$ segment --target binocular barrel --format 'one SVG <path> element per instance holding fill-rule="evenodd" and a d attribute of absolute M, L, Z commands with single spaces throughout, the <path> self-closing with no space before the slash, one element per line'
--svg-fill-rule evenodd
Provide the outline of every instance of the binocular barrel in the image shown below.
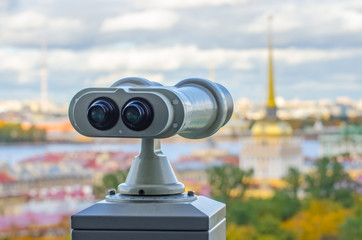
<path fill-rule="evenodd" d="M 204 138 L 212 135 L 228 122 L 233 112 L 233 101 L 229 92 L 222 85 L 206 80 L 205 79 L 193 79 L 187 79 L 182 81 L 175 86 L 176 90 L 175 91 L 182 100 L 185 110 L 184 124 L 177 134 L 187 138 Z"/>

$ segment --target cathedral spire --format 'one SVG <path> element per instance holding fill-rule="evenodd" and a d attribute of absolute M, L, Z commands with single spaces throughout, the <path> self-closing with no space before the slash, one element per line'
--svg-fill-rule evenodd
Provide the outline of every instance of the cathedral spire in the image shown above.
<path fill-rule="evenodd" d="M 273 69 L 273 65 L 272 42 L 272 16 L 269 16 L 268 21 L 268 98 L 266 106 L 267 113 L 266 118 L 271 119 L 275 119 L 277 118 L 276 113 L 276 105 L 274 95 L 274 84 Z"/>
<path fill-rule="evenodd" d="M 268 80 L 268 99 L 267 106 L 270 107 L 274 107 L 276 106 L 274 98 L 274 89 L 273 68 L 273 64 L 272 45 L 272 16 L 269 17 L 268 37 Z"/>

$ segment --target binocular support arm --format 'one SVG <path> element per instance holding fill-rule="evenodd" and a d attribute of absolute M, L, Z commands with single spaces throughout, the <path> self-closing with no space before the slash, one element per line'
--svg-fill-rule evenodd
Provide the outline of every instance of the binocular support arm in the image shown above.
<path fill-rule="evenodd" d="M 160 140 L 158 139 L 143 138 L 141 145 L 141 152 L 134 160 L 128 175 L 126 181 L 118 186 L 118 192 L 124 195 L 153 196 L 182 194 L 185 190 L 183 183 L 178 182 L 170 163 L 167 158 L 163 153 L 161 149 Z"/>

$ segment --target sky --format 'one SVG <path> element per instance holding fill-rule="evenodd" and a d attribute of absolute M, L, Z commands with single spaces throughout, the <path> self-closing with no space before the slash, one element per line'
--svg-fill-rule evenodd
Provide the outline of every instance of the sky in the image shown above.
<path fill-rule="evenodd" d="M 57 0 L 0 0 L 0 100 L 40 99 L 40 71 L 42 64 L 42 45 L 47 46 L 46 59 L 48 70 L 48 91 L 49 99 L 58 103 L 67 103 L 76 92 L 83 88 L 95 86 L 107 87 L 119 79 L 131 76 L 142 77 L 168 85 L 173 85 L 186 78 L 195 77 L 208 78 L 215 76 L 214 80 L 228 88 L 234 99 L 247 98 L 257 101 L 264 101 L 266 97 L 267 69 L 267 17 L 273 15 L 274 71 L 276 95 L 288 99 L 314 100 L 327 98 L 335 99 L 339 96 L 347 96 L 353 99 L 362 99 L 362 0 L 306 0 L 302 1 L 256 0 L 129 0 Z"/>

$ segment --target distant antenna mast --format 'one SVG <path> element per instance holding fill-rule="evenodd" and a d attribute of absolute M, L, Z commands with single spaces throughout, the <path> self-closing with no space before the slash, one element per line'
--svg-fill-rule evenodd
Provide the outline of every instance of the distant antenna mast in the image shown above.
<path fill-rule="evenodd" d="M 47 46 L 46 39 L 44 36 L 43 39 L 41 49 L 41 67 L 40 71 L 41 87 L 41 111 L 42 113 L 46 113 L 48 110 L 48 77 L 47 58 Z"/>

